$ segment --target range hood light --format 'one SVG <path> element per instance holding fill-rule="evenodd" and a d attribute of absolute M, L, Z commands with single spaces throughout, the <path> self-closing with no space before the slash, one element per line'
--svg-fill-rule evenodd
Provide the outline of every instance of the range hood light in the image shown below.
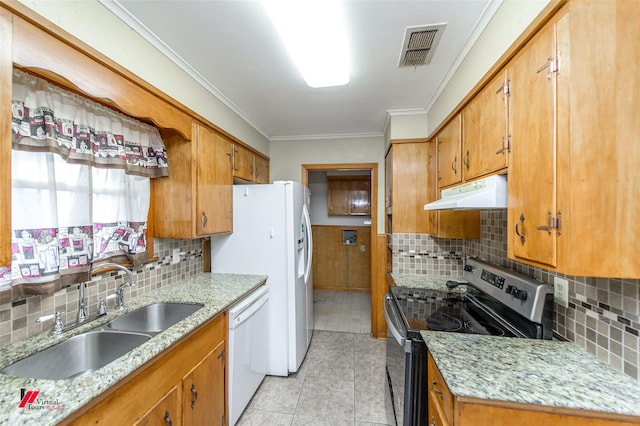
<path fill-rule="evenodd" d="M 441 191 L 441 199 L 424 205 L 424 210 L 459 210 L 496 209 L 507 208 L 507 178 L 503 175 L 495 175 L 467 183 Z"/>

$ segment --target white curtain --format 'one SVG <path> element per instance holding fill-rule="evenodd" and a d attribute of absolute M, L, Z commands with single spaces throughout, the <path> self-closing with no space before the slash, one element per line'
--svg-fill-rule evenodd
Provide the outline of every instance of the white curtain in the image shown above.
<path fill-rule="evenodd" d="M 12 265 L 0 267 L 0 291 L 11 291 L 13 300 L 32 294 L 50 294 L 62 288 L 88 279 L 91 265 L 105 260 L 140 264 L 148 260 L 147 245 L 147 219 L 150 201 L 150 177 L 167 175 L 166 151 L 157 129 L 96 104 L 26 74 L 14 72 L 12 178 Z"/>

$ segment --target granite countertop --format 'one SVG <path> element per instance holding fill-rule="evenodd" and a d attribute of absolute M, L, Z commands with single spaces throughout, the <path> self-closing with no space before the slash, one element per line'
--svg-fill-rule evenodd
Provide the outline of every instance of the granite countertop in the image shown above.
<path fill-rule="evenodd" d="M 466 283 L 462 277 L 452 276 L 443 276 L 424 274 L 415 274 L 389 273 L 397 286 L 415 288 L 423 288 L 444 291 L 466 292 L 466 284 L 459 285 L 452 290 L 447 288 L 446 283 L 448 281 L 455 281 L 461 283 Z"/>
<path fill-rule="evenodd" d="M 189 302 L 204 303 L 204 307 L 188 317 L 134 349 L 126 355 L 94 372 L 66 380 L 48 380 L 19 378 L 0 374 L 0 424 L 5 425 L 40 426 L 54 424 L 59 422 L 179 340 L 184 336 L 226 309 L 245 295 L 265 282 L 267 276 L 202 273 L 170 286 L 153 291 L 129 301 L 124 312 L 112 311 L 105 317 L 64 333 L 62 337 L 51 336 L 46 332 L 0 350 L 0 369 L 22 358 L 67 338 L 98 326 L 122 314 L 155 302 Z M 21 389 L 40 391 L 37 399 L 48 402 L 38 405 L 44 409 L 38 410 L 18 407 L 21 400 Z"/>
<path fill-rule="evenodd" d="M 525 339 L 429 331 L 421 331 L 423 338 L 451 392 L 457 396 L 603 412 L 640 416 L 640 383 L 625 375 L 586 351 L 571 343 L 547 340 Z"/>

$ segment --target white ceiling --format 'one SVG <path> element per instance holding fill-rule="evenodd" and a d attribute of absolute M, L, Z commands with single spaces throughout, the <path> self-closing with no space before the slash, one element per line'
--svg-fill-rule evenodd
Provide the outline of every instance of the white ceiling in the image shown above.
<path fill-rule="evenodd" d="M 106 6 L 171 58 L 270 140 L 379 135 L 383 133 L 389 113 L 421 113 L 430 106 L 497 8 L 501 0 L 346 0 L 345 7 L 351 55 L 351 81 L 347 86 L 313 89 L 308 87 L 292 63 L 259 2 L 246 0 L 116 0 L 101 0 Z M 406 27 L 445 22 L 447 25 L 431 63 L 423 66 L 404 68 L 397 67 Z"/>

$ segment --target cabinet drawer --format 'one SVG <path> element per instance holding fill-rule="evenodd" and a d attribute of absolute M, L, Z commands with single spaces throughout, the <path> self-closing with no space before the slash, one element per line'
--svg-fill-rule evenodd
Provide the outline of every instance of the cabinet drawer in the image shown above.
<path fill-rule="evenodd" d="M 436 402 L 434 408 L 441 407 L 441 412 L 444 416 L 445 424 L 453 424 L 453 409 L 454 403 L 453 396 L 440 373 L 430 353 L 428 356 L 428 390 L 431 401 L 429 402 Z"/>

